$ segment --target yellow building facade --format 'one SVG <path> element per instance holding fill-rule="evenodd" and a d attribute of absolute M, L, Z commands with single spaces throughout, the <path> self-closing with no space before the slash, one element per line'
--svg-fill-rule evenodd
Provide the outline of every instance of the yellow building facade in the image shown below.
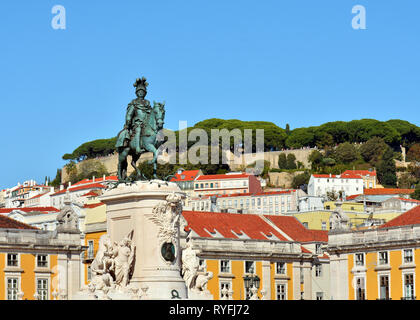
<path fill-rule="evenodd" d="M 63 299 L 71 298 L 80 288 L 80 255 L 83 249 L 80 240 L 80 232 L 75 230 L 70 231 L 62 229 L 54 231 L 41 230 L 10 218 L 0 215 L 0 300 L 40 300 Z"/>
<path fill-rule="evenodd" d="M 279 274 L 277 269 L 276 262 L 268 262 L 269 269 L 269 273 L 263 275 L 263 261 L 241 260 L 235 260 L 213 259 L 205 261 L 207 268 L 206 270 L 213 272 L 213 278 L 208 281 L 208 289 L 213 296 L 215 300 L 223 300 L 221 291 L 226 283 L 233 292 L 232 300 L 245 300 L 250 297 L 245 286 L 244 277 L 256 275 L 260 278 L 260 285 L 258 293 L 259 300 L 263 298 L 261 291 L 264 289 L 261 285 L 265 282 L 269 282 L 270 291 L 269 295 L 265 294 L 272 300 L 294 300 L 293 271 L 293 264 L 290 262 L 284 262 L 285 271 Z M 231 269 L 229 274 L 220 271 L 222 261 L 229 261 Z M 255 266 L 255 271 L 253 274 L 246 272 L 246 263 L 253 263 Z M 304 292 L 304 287 L 302 286 L 302 292 Z M 301 291 L 299 289 L 299 298 Z M 299 275 L 296 276 L 300 279 Z"/>
<path fill-rule="evenodd" d="M 328 250 L 330 254 L 331 290 L 335 299 L 354 300 L 389 300 L 412 300 L 420 298 L 420 273 L 417 277 L 420 261 L 420 206 L 400 215 L 379 227 L 369 229 L 348 231 L 342 230 L 333 230 L 329 232 Z"/>
<path fill-rule="evenodd" d="M 21 300 L 35 300 L 35 295 L 38 294 L 38 299 L 43 300 L 52 300 L 54 291 L 58 290 L 58 281 L 57 254 L 45 252 L 34 253 L 22 252 L 18 250 L 11 250 L 7 252 L 0 252 L 0 300 L 17 300 L 20 292 L 22 293 Z"/>

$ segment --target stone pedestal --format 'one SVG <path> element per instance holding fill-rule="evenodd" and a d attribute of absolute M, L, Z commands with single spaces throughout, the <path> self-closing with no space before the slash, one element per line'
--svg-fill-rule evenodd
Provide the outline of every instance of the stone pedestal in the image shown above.
<path fill-rule="evenodd" d="M 186 197 L 176 184 L 157 180 L 150 181 L 139 181 L 132 184 L 120 184 L 115 188 L 106 191 L 99 199 L 107 205 L 107 232 L 112 242 L 118 242 L 127 236 L 131 238 L 135 246 L 135 261 L 133 274 L 129 285 L 141 288 L 148 285 L 148 299 L 171 299 L 175 297 L 187 299 L 187 292 L 185 283 L 180 274 L 180 259 L 181 253 L 179 239 L 179 221 L 180 211 L 174 212 L 176 201 L 170 201 Z M 175 230 L 174 234 L 171 230 Z"/>

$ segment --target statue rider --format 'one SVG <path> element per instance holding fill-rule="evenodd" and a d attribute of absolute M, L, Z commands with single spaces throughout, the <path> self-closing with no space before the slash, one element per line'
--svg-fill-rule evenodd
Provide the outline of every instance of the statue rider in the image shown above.
<path fill-rule="evenodd" d="M 147 93 L 147 89 L 148 84 L 143 76 L 140 80 L 139 77 L 133 85 L 136 89 L 136 94 L 137 98 L 133 99 L 128 105 L 126 114 L 125 123 L 123 130 L 119 133 L 117 138 L 116 147 L 124 147 L 128 146 L 130 141 L 134 147 L 135 145 L 136 153 L 140 154 L 142 150 L 141 141 L 142 129 L 151 111 L 151 106 L 149 101 L 145 99 Z"/>

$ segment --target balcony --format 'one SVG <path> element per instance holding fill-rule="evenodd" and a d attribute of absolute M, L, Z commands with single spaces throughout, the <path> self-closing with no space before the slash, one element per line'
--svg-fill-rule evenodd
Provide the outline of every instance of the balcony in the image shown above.
<path fill-rule="evenodd" d="M 84 263 L 92 262 L 91 261 L 95 258 L 97 251 L 98 250 L 86 250 L 82 252 L 81 258 Z"/>
<path fill-rule="evenodd" d="M 410 297 L 401 297 L 401 300 L 416 300 L 416 296 L 412 296 Z"/>

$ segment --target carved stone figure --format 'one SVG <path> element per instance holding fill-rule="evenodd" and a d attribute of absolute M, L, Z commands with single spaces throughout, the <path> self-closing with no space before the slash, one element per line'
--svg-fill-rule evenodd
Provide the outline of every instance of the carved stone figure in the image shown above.
<path fill-rule="evenodd" d="M 115 264 L 115 281 L 116 285 L 120 288 L 126 288 L 128 285 L 133 271 L 134 263 L 135 251 L 135 247 L 131 240 L 127 237 L 119 242 L 114 249 L 115 256 L 114 260 Z"/>
<path fill-rule="evenodd" d="M 165 202 L 162 202 L 155 206 L 152 211 L 153 215 L 150 219 L 158 226 L 158 235 L 161 249 L 161 253 L 163 257 L 168 263 L 172 263 L 175 259 L 175 244 L 177 243 L 178 225 L 182 208 L 181 198 L 178 194 L 172 193 L 167 196 Z"/>
<path fill-rule="evenodd" d="M 58 214 L 56 219 L 58 223 L 57 230 L 57 232 L 68 233 L 78 233 L 80 232 L 78 224 L 78 216 L 77 214 L 71 205 L 71 202 L 69 197 L 65 197 L 64 202 L 65 206 L 61 209 L 59 214 Z"/>
<path fill-rule="evenodd" d="M 195 289 L 199 291 L 207 291 L 207 284 L 209 280 L 213 278 L 213 273 L 210 271 L 208 271 L 204 273 L 206 274 L 198 274 L 196 280 Z"/>
<path fill-rule="evenodd" d="M 113 278 L 111 274 L 114 270 L 115 266 L 114 259 L 114 249 L 110 239 L 108 235 L 102 235 L 99 241 L 99 247 L 96 256 L 91 265 L 92 277 L 91 283 L 95 285 L 95 289 L 99 290 L 103 290 L 103 288 L 108 287 L 115 287 Z"/>
<path fill-rule="evenodd" d="M 110 239 L 109 235 L 103 235 L 100 239 L 97 253 L 91 265 L 92 277 L 89 287 L 93 292 L 97 290 L 102 290 L 106 297 L 109 290 L 117 288 L 123 290 L 127 288 L 134 269 L 135 257 L 135 247 L 130 237 L 127 236 L 118 243 L 112 243 Z M 132 235 L 133 232 L 129 233 Z"/>
<path fill-rule="evenodd" d="M 207 284 L 209 280 L 213 278 L 213 273 L 209 271 L 205 272 L 203 268 L 200 267 L 199 259 L 196 255 L 200 253 L 200 250 L 193 249 L 192 237 L 188 236 L 187 239 L 186 248 L 182 252 L 182 266 L 181 273 L 186 283 L 187 289 L 198 293 L 202 293 L 207 292 Z"/>
<path fill-rule="evenodd" d="M 195 288 L 195 281 L 198 274 L 199 264 L 199 259 L 196 254 L 201 251 L 192 249 L 193 246 L 191 238 L 187 238 L 186 248 L 182 252 L 182 259 L 181 257 L 182 265 L 181 274 L 185 280 L 187 288 L 191 289 Z"/>
<path fill-rule="evenodd" d="M 159 103 L 155 102 L 152 109 L 149 101 L 145 99 L 148 84 L 145 78 L 137 79 L 133 86 L 136 88 L 136 92 L 137 98 L 132 100 L 128 105 L 126 115 L 124 127 L 117 135 L 116 149 L 119 155 L 118 168 L 118 178 L 119 182 L 127 182 L 127 156 L 131 155 L 132 159 L 131 164 L 136 171 L 136 180 L 142 179 L 142 174 L 135 164 L 144 152 L 153 152 L 153 158 L 149 163 L 153 164 L 153 174 L 156 179 L 156 174 L 158 151 L 159 147 L 164 141 L 158 141 L 157 136 L 159 132 L 163 127 L 165 114 L 164 103 Z"/>
<path fill-rule="evenodd" d="M 330 225 L 332 230 L 344 230 L 349 229 L 349 220 L 348 216 L 344 213 L 341 207 L 341 203 L 336 203 L 336 208 L 330 217 Z"/>

